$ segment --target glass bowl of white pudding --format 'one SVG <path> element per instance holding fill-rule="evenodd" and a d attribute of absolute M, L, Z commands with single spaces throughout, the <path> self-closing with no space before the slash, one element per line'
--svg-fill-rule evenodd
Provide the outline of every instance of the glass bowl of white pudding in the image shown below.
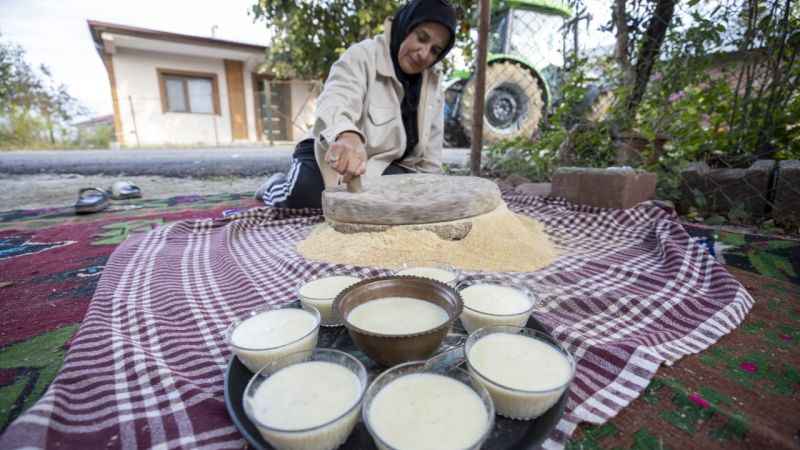
<path fill-rule="evenodd" d="M 339 350 L 327 349 L 317 349 L 290 354 L 272 362 L 259 371 L 250 381 L 244 392 L 243 405 L 246 415 L 269 444 L 279 450 L 322 450 L 335 449 L 346 441 L 360 417 L 361 405 L 368 383 L 368 375 L 364 365 L 352 356 Z"/>
<path fill-rule="evenodd" d="M 257 309 L 249 313 L 245 318 L 234 321 L 226 332 L 226 341 L 233 352 L 246 367 L 253 373 L 275 360 L 292 353 L 312 349 L 316 346 L 320 324 L 320 315 L 318 310 L 312 306 L 305 306 L 298 308 L 295 303 L 277 306 L 269 306 Z"/>
<path fill-rule="evenodd" d="M 504 285 L 498 282 L 473 281 L 469 282 L 463 282 L 457 287 L 464 303 L 464 308 L 460 317 L 462 324 L 467 332 L 471 333 L 482 327 L 497 325 L 503 325 L 524 326 L 530 317 L 532 312 L 539 302 L 536 296 L 528 288 Z"/>
<path fill-rule="evenodd" d="M 315 307 L 320 313 L 322 326 L 338 326 L 342 325 L 341 319 L 333 309 L 333 302 L 340 292 L 352 285 L 360 281 L 360 278 L 344 275 L 334 275 L 317 278 L 301 285 L 298 290 L 298 295 L 302 304 Z"/>
<path fill-rule="evenodd" d="M 478 449 L 491 434 L 494 424 L 494 406 L 486 389 L 463 370 L 453 366 L 431 367 L 423 360 L 398 365 L 384 372 L 373 381 L 366 393 L 362 408 L 362 418 L 377 447 L 382 450 L 409 450 L 426 449 L 449 450 Z"/>
<path fill-rule="evenodd" d="M 527 420 L 539 417 L 555 404 L 571 383 L 575 373 L 576 364 L 573 356 L 553 338 L 542 332 L 528 328 L 512 326 L 492 326 L 477 330 L 468 337 L 464 347 L 464 351 L 469 371 L 487 390 L 491 396 L 498 414 L 512 419 Z"/>
<path fill-rule="evenodd" d="M 398 270 L 393 273 L 399 275 L 415 276 L 433 279 L 442 282 L 451 286 L 455 286 L 461 272 L 452 265 L 433 261 L 423 261 L 416 263 L 406 263 Z"/>

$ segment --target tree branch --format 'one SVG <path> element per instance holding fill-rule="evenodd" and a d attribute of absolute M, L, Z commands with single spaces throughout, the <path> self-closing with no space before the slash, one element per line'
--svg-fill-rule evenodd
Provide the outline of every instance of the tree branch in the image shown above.
<path fill-rule="evenodd" d="M 629 44 L 629 32 L 627 23 L 626 6 L 626 0 L 615 0 L 612 9 L 612 15 L 616 29 L 616 45 L 614 54 L 623 74 L 623 84 L 628 85 L 633 82 L 631 63 L 630 65 Z"/>
<path fill-rule="evenodd" d="M 659 55 L 661 46 L 673 17 L 676 0 L 658 0 L 655 10 L 641 41 L 635 68 L 635 84 L 626 106 L 629 116 L 634 116 L 646 90 L 653 66 Z"/>

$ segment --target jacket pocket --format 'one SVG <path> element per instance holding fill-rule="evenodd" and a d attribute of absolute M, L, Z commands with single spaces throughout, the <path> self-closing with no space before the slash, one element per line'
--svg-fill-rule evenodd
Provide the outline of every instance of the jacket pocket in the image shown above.
<path fill-rule="evenodd" d="M 388 123 L 397 116 L 397 112 L 395 108 L 391 107 L 370 107 L 368 113 L 369 118 L 371 123 L 376 126 L 384 125 Z"/>
<path fill-rule="evenodd" d="M 394 120 L 399 114 L 399 110 L 392 107 L 371 107 L 368 111 L 368 118 L 366 121 L 365 133 L 368 146 L 368 155 L 373 156 L 379 153 L 383 153 L 399 146 L 398 126 L 399 120 Z"/>

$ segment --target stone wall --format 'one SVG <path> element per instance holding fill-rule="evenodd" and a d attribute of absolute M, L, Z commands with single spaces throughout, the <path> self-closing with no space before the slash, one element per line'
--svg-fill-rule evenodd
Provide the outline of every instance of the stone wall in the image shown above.
<path fill-rule="evenodd" d="M 800 228 L 800 161 L 796 160 L 789 161 L 780 161 L 779 168 L 775 185 L 775 197 L 773 215 L 776 223 L 780 226 L 791 228 Z"/>
<path fill-rule="evenodd" d="M 759 160 L 746 169 L 712 169 L 703 162 L 690 164 L 682 173 L 681 194 L 679 209 L 683 212 L 688 211 L 691 206 L 709 213 L 725 214 L 736 208 L 741 208 L 752 218 L 762 218 L 767 212 L 767 201 L 771 175 L 776 163 L 771 160 Z"/>
<path fill-rule="evenodd" d="M 747 169 L 712 169 L 703 162 L 690 164 L 681 174 L 681 196 L 678 206 L 679 212 L 686 213 L 691 208 L 695 208 L 702 212 L 730 216 L 732 212 L 743 215 L 753 221 L 757 221 L 772 217 L 779 226 L 797 226 L 800 222 L 800 161 L 788 161 L 758 160 Z"/>

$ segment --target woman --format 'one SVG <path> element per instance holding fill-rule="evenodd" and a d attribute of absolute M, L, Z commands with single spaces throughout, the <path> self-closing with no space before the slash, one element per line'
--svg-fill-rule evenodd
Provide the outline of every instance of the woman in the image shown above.
<path fill-rule="evenodd" d="M 296 208 L 320 207 L 321 191 L 357 176 L 373 177 L 383 175 L 420 172 L 441 173 L 441 157 L 443 138 L 443 99 L 441 89 L 441 71 L 436 66 L 452 48 L 455 39 L 456 11 L 446 0 L 412 0 L 384 23 L 384 34 L 350 46 L 332 67 L 317 103 L 316 119 L 312 132 L 314 137 L 297 143 L 289 173 L 272 175 L 255 195 L 269 206 Z"/>

